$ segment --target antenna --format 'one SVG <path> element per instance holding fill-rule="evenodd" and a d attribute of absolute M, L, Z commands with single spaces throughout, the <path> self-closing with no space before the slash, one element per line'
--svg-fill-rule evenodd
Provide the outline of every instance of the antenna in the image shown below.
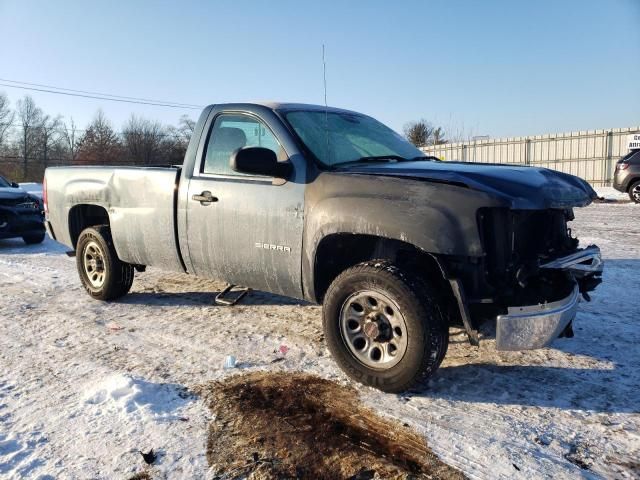
<path fill-rule="evenodd" d="M 325 113 L 325 122 L 327 157 L 328 163 L 331 164 L 330 155 L 331 157 L 330 144 L 329 132 L 328 117 L 327 94 L 326 68 L 325 53 L 325 46 L 326 45 L 322 44 L 322 52 L 323 74 L 324 95 Z"/>
<path fill-rule="evenodd" d="M 327 90 L 326 71 L 325 50 L 325 46 L 323 43 L 322 48 L 322 52 L 323 72 L 324 94 L 324 99 L 325 109 L 327 109 Z"/>

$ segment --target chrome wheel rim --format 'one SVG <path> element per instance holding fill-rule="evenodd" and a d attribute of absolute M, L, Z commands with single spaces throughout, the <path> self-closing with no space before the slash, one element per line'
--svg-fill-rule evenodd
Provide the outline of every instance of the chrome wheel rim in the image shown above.
<path fill-rule="evenodd" d="M 640 203 L 640 184 L 633 187 L 632 194 L 633 199 L 636 203 Z"/>
<path fill-rule="evenodd" d="M 341 309 L 339 322 L 343 340 L 352 355 L 365 366 L 375 369 L 384 370 L 391 368 L 400 362 L 407 349 L 407 329 L 406 322 L 396 302 L 388 296 L 380 292 L 368 290 L 354 293 L 345 300 Z"/>
<path fill-rule="evenodd" d="M 92 287 L 97 288 L 101 288 L 105 280 L 105 275 L 104 254 L 100 246 L 97 242 L 92 240 L 85 245 L 83 252 L 83 267 L 88 280 Z"/>

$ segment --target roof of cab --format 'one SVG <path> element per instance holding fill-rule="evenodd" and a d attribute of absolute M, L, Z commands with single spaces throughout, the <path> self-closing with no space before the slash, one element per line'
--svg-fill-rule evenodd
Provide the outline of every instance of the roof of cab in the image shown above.
<path fill-rule="evenodd" d="M 256 106 L 269 108 L 276 111 L 287 111 L 298 110 L 317 111 L 339 113 L 345 113 L 363 115 L 362 113 L 345 109 L 334 107 L 321 105 L 287 102 L 263 101 L 265 102 L 252 102 L 232 103 L 216 104 L 215 106 L 220 107 L 239 108 L 256 107 Z"/>

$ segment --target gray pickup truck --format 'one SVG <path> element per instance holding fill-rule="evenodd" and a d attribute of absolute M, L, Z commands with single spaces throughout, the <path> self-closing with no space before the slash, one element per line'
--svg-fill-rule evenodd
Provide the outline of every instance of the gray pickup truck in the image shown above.
<path fill-rule="evenodd" d="M 149 266 L 222 280 L 234 284 L 323 304 L 323 326 L 328 347 L 339 365 L 354 379 L 385 391 L 402 392 L 436 371 L 447 351 L 449 325 L 465 328 L 470 342 L 477 345 L 479 324 L 492 320 L 496 325 L 496 347 L 504 350 L 539 349 L 559 336 L 570 336 L 578 302 L 599 284 L 603 265 L 598 247 L 580 248 L 567 223 L 574 219 L 572 209 L 588 205 L 597 195 L 587 183 L 577 177 L 539 168 L 439 161 L 424 154 L 392 130 L 368 116 L 348 110 L 301 104 L 224 104 L 205 107 L 197 123 L 182 166 L 148 167 L 59 167 L 46 169 L 44 191 L 47 228 L 52 238 L 74 249 L 80 280 L 91 297 L 110 301 L 128 293 L 135 273 Z"/>

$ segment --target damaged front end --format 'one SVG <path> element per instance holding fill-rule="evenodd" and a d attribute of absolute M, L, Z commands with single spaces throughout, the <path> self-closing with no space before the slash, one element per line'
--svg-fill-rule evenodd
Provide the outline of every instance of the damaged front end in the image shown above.
<path fill-rule="evenodd" d="M 41 233 L 44 229 L 43 223 L 44 217 L 40 202 L 37 198 L 30 195 L 17 195 L 0 195 L 0 239 L 12 238 L 27 235 Z"/>
<path fill-rule="evenodd" d="M 571 292 L 565 297 L 555 301 L 523 306 L 509 306 L 506 314 L 498 315 L 496 321 L 496 349 L 501 350 L 521 350 L 541 348 L 548 344 L 559 336 L 573 337 L 572 322 L 575 317 L 581 294 L 586 301 L 590 300 L 588 292 L 592 291 L 601 281 L 603 266 L 599 247 L 590 246 L 572 254 L 550 261 L 539 266 L 540 270 L 547 270 L 562 273 L 566 283 L 573 286 Z"/>
<path fill-rule="evenodd" d="M 589 301 L 589 294 L 601 281 L 603 263 L 599 248 L 594 245 L 578 249 L 578 240 L 573 237 L 568 222 L 574 219 L 572 209 L 514 210 L 502 208 L 486 208 L 480 210 L 478 219 L 485 255 L 475 266 L 458 274 L 465 286 L 467 296 L 465 300 L 469 308 L 472 328 L 486 319 L 496 319 L 496 349 L 501 350 L 521 350 L 542 348 L 559 336 L 573 336 L 572 323 L 581 297 Z"/>

